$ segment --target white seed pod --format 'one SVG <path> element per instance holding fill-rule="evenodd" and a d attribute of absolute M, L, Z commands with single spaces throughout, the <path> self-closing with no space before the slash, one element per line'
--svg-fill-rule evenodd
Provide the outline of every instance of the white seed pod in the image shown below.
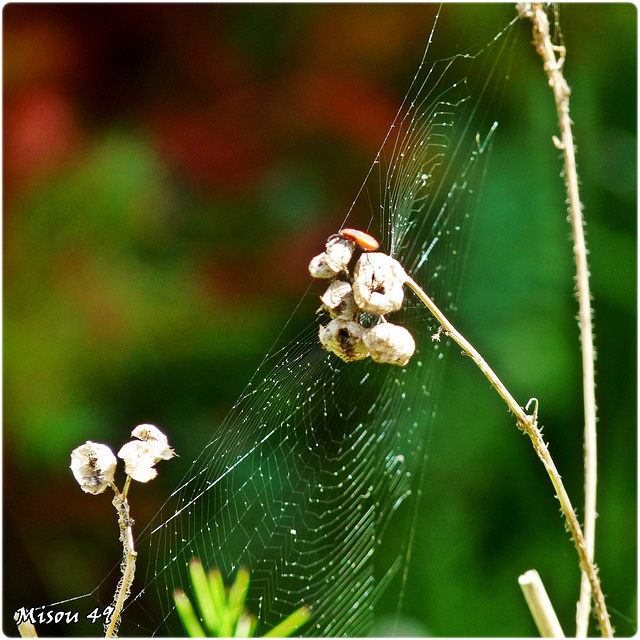
<path fill-rule="evenodd" d="M 361 325 L 355 322 L 342 319 L 334 319 L 325 326 L 319 326 L 319 336 L 322 346 L 347 362 L 365 359 L 369 354 L 362 340 L 365 330 Z"/>
<path fill-rule="evenodd" d="M 137 426 L 132 432 L 132 436 L 140 439 L 131 441 L 122 446 L 117 456 L 125 461 L 125 472 L 133 479 L 139 482 L 145 483 L 156 477 L 157 473 L 154 465 L 161 460 L 168 460 L 177 454 L 169 447 L 166 436 L 153 425 L 145 424 Z"/>
<path fill-rule="evenodd" d="M 334 280 L 321 298 L 323 305 L 329 312 L 332 318 L 341 318 L 347 320 L 353 320 L 358 310 L 354 300 L 352 287 L 349 283 L 338 280 Z"/>
<path fill-rule="evenodd" d="M 153 479 L 157 476 L 157 471 L 154 466 L 157 461 L 151 447 L 146 443 L 139 440 L 129 442 L 122 446 L 117 456 L 124 460 L 125 464 L 125 472 L 133 479 L 139 482 L 145 483 Z"/>
<path fill-rule="evenodd" d="M 337 271 L 334 271 L 327 263 L 327 256 L 325 252 L 314 257 L 309 264 L 309 271 L 312 277 L 323 279 L 333 278 L 337 275 Z"/>
<path fill-rule="evenodd" d="M 384 253 L 364 253 L 357 262 L 354 272 L 353 292 L 355 301 L 359 308 L 372 315 L 385 315 L 401 308 L 404 300 L 404 291 L 403 286 L 406 279 L 406 274 L 399 262 Z"/>
<path fill-rule="evenodd" d="M 354 242 L 342 236 L 336 235 L 329 238 L 326 244 L 325 253 L 327 257 L 327 264 L 338 273 L 341 271 L 346 270 L 352 257 L 355 246 Z"/>
<path fill-rule="evenodd" d="M 341 271 L 346 271 L 353 254 L 355 243 L 347 238 L 337 235 L 330 237 L 326 244 L 325 252 L 314 257 L 309 264 L 309 270 L 312 277 L 325 279 L 336 277 Z"/>
<path fill-rule="evenodd" d="M 80 485 L 83 491 L 96 495 L 103 492 L 114 480 L 115 471 L 117 464 L 117 460 L 110 448 L 106 445 L 89 441 L 72 451 L 70 467 L 76 480 Z"/>
<path fill-rule="evenodd" d="M 407 364 L 415 351 L 415 342 L 410 332 L 404 327 L 387 322 L 382 322 L 368 330 L 363 337 L 363 341 L 370 353 L 371 359 L 377 362 L 403 366 Z"/>
<path fill-rule="evenodd" d="M 170 446 L 169 448 L 167 436 L 155 426 L 150 424 L 141 424 L 134 428 L 131 434 L 134 437 L 147 443 L 154 450 L 158 460 L 168 460 L 177 455 Z"/>

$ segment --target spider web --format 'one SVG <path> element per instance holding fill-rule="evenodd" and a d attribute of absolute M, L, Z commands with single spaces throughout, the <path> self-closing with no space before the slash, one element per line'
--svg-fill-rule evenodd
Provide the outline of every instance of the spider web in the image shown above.
<path fill-rule="evenodd" d="M 391 319 L 412 331 L 418 351 L 404 368 L 379 365 L 368 360 L 346 364 L 321 348 L 317 335 L 320 318 L 310 318 L 309 326 L 290 343 L 269 353 L 225 421 L 218 426 L 180 485 L 136 544 L 148 575 L 136 577 L 139 590 L 130 603 L 135 606 L 144 598 L 159 599 L 163 619 L 153 618 L 157 635 L 183 634 L 172 600 L 173 590 L 179 587 L 191 596 L 187 566 L 197 556 L 207 569 L 217 567 L 228 585 L 240 567 L 248 567 L 251 577 L 247 607 L 258 616 L 258 633 L 263 633 L 304 604 L 312 606 L 312 617 L 302 631 L 304 635 L 357 636 L 366 634 L 373 622 L 376 602 L 390 582 L 398 583 L 398 611 L 401 604 L 419 503 L 421 476 L 439 388 L 443 381 L 447 343 L 431 340 L 439 326 L 410 293 L 403 309 Z M 429 63 L 428 56 L 436 30 L 435 23 L 422 62 L 392 126 L 346 218 L 365 209 L 370 217 L 369 231 L 381 240 L 381 249 L 393 255 L 449 316 L 454 314 L 474 209 L 497 124 L 491 115 L 498 102 L 515 18 L 480 50 Z M 395 514 L 404 509 L 403 530 L 390 526 Z M 382 544 L 391 549 L 383 563 L 378 552 Z M 323 288 L 312 285 L 306 296 L 319 296 Z M 324 239 L 318 238 L 318 253 L 323 250 Z M 126 631 L 126 610 L 121 631 Z"/>

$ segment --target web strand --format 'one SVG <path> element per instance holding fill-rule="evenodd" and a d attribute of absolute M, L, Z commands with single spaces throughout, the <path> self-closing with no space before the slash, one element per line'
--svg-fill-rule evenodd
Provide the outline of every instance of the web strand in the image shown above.
<path fill-rule="evenodd" d="M 188 586 L 187 563 L 197 556 L 207 568 L 218 567 L 229 581 L 240 566 L 248 566 L 252 578 L 248 602 L 259 615 L 259 631 L 274 625 L 304 603 L 314 610 L 304 635 L 360 635 L 372 626 L 376 596 L 404 565 L 400 594 L 401 601 L 416 523 L 420 478 L 447 348 L 430 340 L 439 327 L 428 313 L 409 306 L 396 321 L 414 330 L 419 349 L 413 361 L 402 370 L 386 368 L 370 362 L 342 363 L 319 347 L 315 322 L 291 344 L 266 359 L 261 370 L 192 467 L 184 483 L 150 531 L 148 543 L 156 552 L 153 567 L 146 580 L 144 592 L 156 592 L 166 613 L 172 609 L 172 590 Z M 495 120 L 479 120 L 480 106 L 492 88 L 497 65 L 509 40 L 511 23 L 480 52 L 429 63 L 427 49 L 405 101 L 351 209 L 366 192 L 371 211 L 371 232 L 380 232 L 383 248 L 399 259 L 448 311 L 454 310 L 471 213 L 496 125 Z M 409 530 L 401 537 L 391 566 L 376 571 L 373 557 L 393 517 L 405 502 L 410 502 Z M 379 207 L 375 207 L 375 193 L 382 195 Z"/>
<path fill-rule="evenodd" d="M 248 567 L 251 578 L 247 607 L 258 616 L 259 635 L 304 604 L 312 606 L 312 615 L 303 635 L 354 636 L 366 634 L 373 624 L 376 603 L 390 583 L 399 581 L 398 612 L 402 604 L 417 519 L 422 474 L 439 389 L 443 382 L 446 345 L 431 340 L 439 325 L 426 310 L 409 302 L 393 319 L 412 331 L 418 350 L 406 368 L 388 367 L 367 361 L 346 364 L 320 348 L 317 319 L 311 317 L 308 328 L 287 345 L 270 352 L 225 421 L 214 428 L 210 439 L 162 510 L 137 540 L 140 567 L 148 563 L 147 575 L 138 575 L 131 607 L 149 599 L 160 603 L 161 617 L 153 617 L 157 635 L 182 634 L 173 606 L 172 593 L 178 587 L 190 595 L 187 564 L 195 556 L 207 570 L 217 566 L 228 584 L 241 566 Z M 345 220 L 358 208 L 369 208 L 371 232 L 381 240 L 382 250 L 392 254 L 448 314 L 455 310 L 471 221 L 496 128 L 492 102 L 505 75 L 501 64 L 508 50 L 515 20 L 506 25 L 488 44 L 476 52 L 429 62 L 430 48 L 437 34 L 437 17 L 416 76 Z M 406 514 L 404 531 L 392 527 L 399 511 Z M 376 556 L 381 544 L 389 548 L 386 563 Z"/>

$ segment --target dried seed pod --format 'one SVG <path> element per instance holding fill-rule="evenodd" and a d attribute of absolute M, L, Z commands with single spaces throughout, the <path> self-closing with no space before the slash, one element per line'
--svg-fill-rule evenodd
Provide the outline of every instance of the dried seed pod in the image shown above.
<path fill-rule="evenodd" d="M 311 261 L 309 266 L 309 270 L 313 278 L 332 278 L 336 276 L 341 272 L 346 270 L 352 257 L 355 245 L 352 241 L 339 235 L 335 235 L 330 237 L 326 244 L 326 248 L 325 252 L 314 257 Z"/>
<path fill-rule="evenodd" d="M 347 362 L 365 359 L 369 354 L 362 340 L 365 330 L 359 323 L 341 319 L 334 319 L 325 326 L 319 326 L 319 336 L 322 346 Z"/>
<path fill-rule="evenodd" d="M 132 432 L 132 436 L 140 439 L 131 441 L 122 446 L 117 456 L 125 461 L 125 472 L 138 482 L 146 483 L 156 477 L 157 473 L 154 465 L 161 460 L 167 460 L 177 455 L 169 446 L 165 435 L 153 425 L 145 424 L 136 427 Z"/>
<path fill-rule="evenodd" d="M 106 445 L 89 441 L 72 451 L 70 467 L 76 480 L 80 485 L 83 491 L 96 495 L 103 492 L 114 480 L 115 471 L 117 464 L 117 460 L 110 448 Z"/>
<path fill-rule="evenodd" d="M 336 273 L 347 269 L 355 248 L 354 242 L 347 238 L 338 235 L 334 235 L 327 240 L 325 251 L 327 258 L 327 264 L 336 271 Z"/>
<path fill-rule="evenodd" d="M 125 472 L 133 479 L 139 482 L 145 483 L 153 479 L 157 476 L 157 471 L 154 466 L 157 460 L 150 446 L 145 442 L 138 440 L 133 440 L 122 446 L 118 453 L 118 457 L 124 460 L 125 466 Z"/>
<path fill-rule="evenodd" d="M 168 460 L 177 455 L 169 445 L 167 436 L 162 431 L 152 424 L 142 424 L 135 427 L 131 433 L 133 437 L 145 442 L 151 447 L 158 461 L 161 460 Z"/>
<path fill-rule="evenodd" d="M 406 279 L 406 275 L 401 265 L 394 259 L 383 253 L 364 253 L 357 262 L 354 272 L 353 292 L 355 301 L 359 308 L 368 313 L 380 316 L 399 310 L 402 306 L 404 298 L 404 291 L 403 286 Z"/>
<path fill-rule="evenodd" d="M 333 278 L 338 274 L 329 265 L 327 262 L 327 256 L 325 252 L 314 257 L 309 264 L 309 271 L 312 277 L 323 279 Z"/>
<path fill-rule="evenodd" d="M 323 305 L 329 312 L 332 318 L 341 318 L 347 320 L 353 320 L 358 310 L 354 300 L 352 287 L 348 282 L 344 282 L 339 280 L 334 280 L 329 286 L 325 293 L 321 298 Z"/>
<path fill-rule="evenodd" d="M 415 342 L 410 332 L 404 327 L 387 322 L 382 322 L 367 331 L 363 337 L 363 341 L 370 354 L 372 360 L 376 362 L 392 364 L 402 366 L 407 364 L 415 351 Z"/>

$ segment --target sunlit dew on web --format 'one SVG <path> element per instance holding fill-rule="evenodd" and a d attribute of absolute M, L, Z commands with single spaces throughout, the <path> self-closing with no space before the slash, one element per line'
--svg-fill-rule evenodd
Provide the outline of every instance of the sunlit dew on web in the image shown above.
<path fill-rule="evenodd" d="M 409 292 L 402 309 L 393 314 L 393 322 L 411 331 L 417 350 L 407 365 L 382 365 L 368 359 L 346 363 L 322 348 L 318 338 L 319 325 L 327 323 L 327 317 L 309 318 L 309 325 L 289 344 L 271 351 L 211 441 L 206 445 L 160 513 L 137 541 L 140 567 L 129 606 L 146 606 L 143 602 L 159 600 L 162 613 L 152 630 L 158 635 L 183 634 L 171 596 L 177 587 L 189 593 L 188 561 L 197 556 L 206 569 L 217 567 L 228 584 L 242 566 L 251 572 L 247 607 L 258 616 L 258 634 L 274 626 L 305 603 L 313 611 L 302 635 L 361 635 L 369 633 L 376 618 L 376 605 L 384 592 L 396 594 L 396 612 L 401 613 L 427 446 L 446 360 L 446 341 L 437 341 L 438 324 Z M 367 232 L 380 241 L 380 250 L 394 257 L 447 313 L 455 309 L 473 209 L 482 187 L 492 142 L 498 130 L 494 107 L 498 101 L 514 20 L 476 51 L 432 62 L 428 48 L 391 128 L 341 226 L 348 227 L 351 211 L 371 211 Z M 398 524 L 393 517 L 401 508 L 406 516 Z M 438 38 L 437 23 L 428 39 L 430 44 Z M 319 253 L 327 238 L 318 238 Z"/>

